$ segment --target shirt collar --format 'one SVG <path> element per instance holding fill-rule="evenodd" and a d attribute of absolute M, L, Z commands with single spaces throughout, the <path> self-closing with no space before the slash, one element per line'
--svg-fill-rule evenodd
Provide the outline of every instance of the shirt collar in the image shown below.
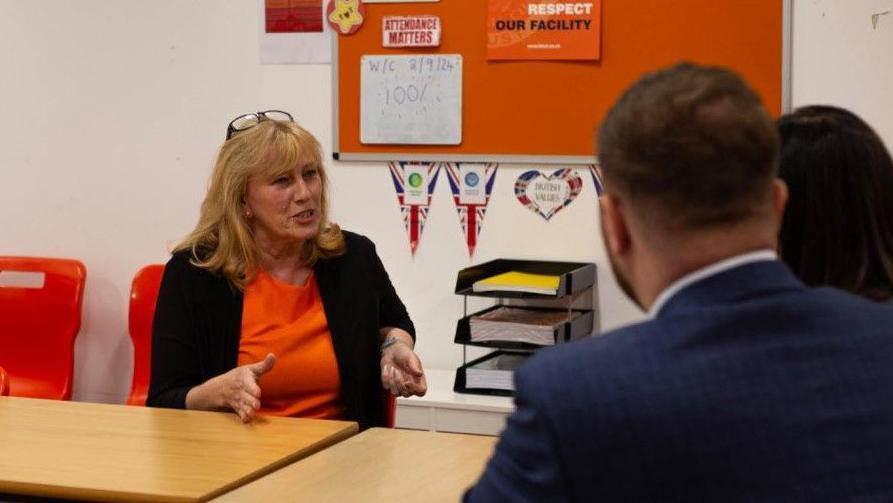
<path fill-rule="evenodd" d="M 763 261 L 773 261 L 778 259 L 775 250 L 765 249 L 733 256 L 696 270 L 676 280 L 660 293 L 646 314 L 648 320 L 656 317 L 662 307 L 677 293 L 686 287 L 701 280 L 714 275 L 746 264 Z"/>

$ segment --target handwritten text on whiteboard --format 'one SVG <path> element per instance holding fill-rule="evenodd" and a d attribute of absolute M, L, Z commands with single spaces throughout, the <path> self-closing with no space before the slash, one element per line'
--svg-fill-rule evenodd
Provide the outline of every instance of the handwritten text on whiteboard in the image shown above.
<path fill-rule="evenodd" d="M 461 144 L 462 80 L 462 55 L 438 54 L 434 55 L 366 55 L 361 58 L 361 142 L 375 144 Z"/>

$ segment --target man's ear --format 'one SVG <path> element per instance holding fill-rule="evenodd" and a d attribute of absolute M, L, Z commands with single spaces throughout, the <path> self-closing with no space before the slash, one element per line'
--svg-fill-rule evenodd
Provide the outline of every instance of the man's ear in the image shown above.
<path fill-rule="evenodd" d="M 788 189 L 786 184 L 781 178 L 775 178 L 773 185 L 773 206 L 775 221 L 776 225 L 780 227 L 786 204 L 788 200 Z"/>
<path fill-rule="evenodd" d="M 614 257 L 619 257 L 624 255 L 630 249 L 630 238 L 625 211 L 621 201 L 616 196 L 605 194 L 599 200 L 601 221 L 605 246 Z"/>

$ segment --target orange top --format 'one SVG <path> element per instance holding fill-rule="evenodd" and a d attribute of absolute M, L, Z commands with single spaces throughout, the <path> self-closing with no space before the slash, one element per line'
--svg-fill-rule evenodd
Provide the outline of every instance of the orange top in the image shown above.
<path fill-rule="evenodd" d="M 262 393 L 260 414 L 331 419 L 342 419 L 344 410 L 340 400 L 340 379 L 332 340 L 315 276 L 311 274 L 304 286 L 295 286 L 278 281 L 264 271 L 259 271 L 255 279 L 245 289 L 238 362 L 239 366 L 260 361 L 271 351 L 277 358 L 272 370 L 260 378 L 259 383 Z"/>

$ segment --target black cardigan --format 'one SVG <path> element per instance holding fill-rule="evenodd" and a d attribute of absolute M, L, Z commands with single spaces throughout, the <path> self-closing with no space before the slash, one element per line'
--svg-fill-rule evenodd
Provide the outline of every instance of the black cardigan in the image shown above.
<path fill-rule="evenodd" d="M 185 396 L 190 389 L 235 367 L 237 363 L 244 295 L 223 276 L 192 265 L 188 250 L 173 254 L 165 269 L 159 293 L 153 328 L 151 377 L 147 405 L 156 407 L 185 408 Z M 345 231 L 346 253 L 338 257 L 319 260 L 314 269 L 333 342 L 341 383 L 341 397 L 346 410 L 346 419 L 357 421 L 362 429 L 386 424 L 379 365 L 379 328 L 388 326 L 401 328 L 415 337 L 414 327 L 402 302 L 397 295 L 371 241 L 363 236 Z"/>

